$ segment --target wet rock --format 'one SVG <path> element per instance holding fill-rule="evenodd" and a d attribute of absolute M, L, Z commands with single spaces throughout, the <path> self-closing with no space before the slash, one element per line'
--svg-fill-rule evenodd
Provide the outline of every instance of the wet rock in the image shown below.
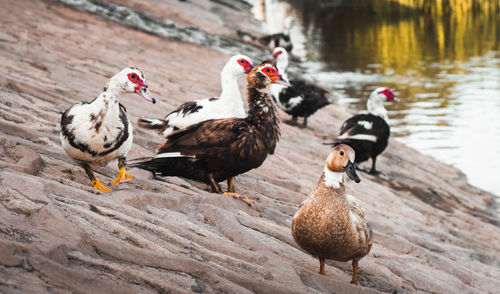
<path fill-rule="evenodd" d="M 22 258 L 18 256 L 16 256 L 16 248 L 17 247 L 12 244 L 5 242 L 2 240 L 0 240 L 0 263 L 1 265 L 10 267 L 14 266 L 18 266 L 22 264 Z"/>
<path fill-rule="evenodd" d="M 14 148 L 12 152 L 14 156 L 19 156 L 20 158 L 16 164 L 16 168 L 28 174 L 35 175 L 41 170 L 42 170 L 44 166 L 44 162 L 40 155 L 36 152 L 30 148 L 25 146 L 19 145 Z"/>
<path fill-rule="evenodd" d="M 18 41 L 18 39 L 14 36 L 10 34 L 4 32 L 0 32 L 0 41 L 7 42 L 9 42 L 13 43 Z"/>
<path fill-rule="evenodd" d="M 196 285 L 191 286 L 191 289 L 193 293 L 203 293 L 205 291 L 206 285 L 202 282 L 198 280 L 196 280 Z"/>
<path fill-rule="evenodd" d="M 33 179 L 20 175 L 8 172 L 4 172 L 0 174 L 0 182 L 4 188 L 2 204 L 9 210 L 11 211 L 29 216 L 37 212 L 45 206 L 49 201 L 43 193 L 43 184 Z"/>

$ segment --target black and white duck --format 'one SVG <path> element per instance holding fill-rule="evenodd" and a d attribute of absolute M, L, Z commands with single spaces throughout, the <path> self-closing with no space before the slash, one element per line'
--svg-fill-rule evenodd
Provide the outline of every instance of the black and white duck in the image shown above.
<path fill-rule="evenodd" d="M 388 114 L 384 106 L 385 102 L 400 102 L 389 88 L 379 87 L 372 92 L 367 103 L 367 111 L 353 116 L 344 122 L 341 127 L 340 134 L 336 139 L 333 145 L 346 144 L 352 147 L 356 153 L 356 163 L 358 164 L 372 158 L 372 164 L 371 169 L 367 172 L 371 174 L 379 174 L 380 172 L 376 170 L 376 157 L 383 152 L 387 146 L 390 135 L 390 130 Z"/>
<path fill-rule="evenodd" d="M 279 106 L 287 113 L 291 115 L 294 123 L 296 122 L 298 117 L 303 117 L 303 122 L 302 127 L 307 127 L 307 119 L 319 109 L 334 102 L 332 94 L 328 91 L 312 83 L 299 79 L 290 79 L 291 87 L 284 87 L 281 85 L 271 85 L 271 94 Z M 277 68 L 282 75 L 287 78 L 286 70 L 288 66 L 289 59 L 287 51 L 283 48 L 279 47 L 274 49 L 271 57 L 275 63 Z"/>
<path fill-rule="evenodd" d="M 107 192 L 112 191 L 102 184 L 95 176 L 91 165 L 103 166 L 114 159 L 118 159 L 119 176 L 109 185 L 115 185 L 130 180 L 134 177 L 127 173 L 125 168 L 126 156 L 132 145 L 133 138 L 132 125 L 127 117 L 125 107 L 118 102 L 119 95 L 125 93 L 135 93 L 141 96 L 149 102 L 156 103 L 156 101 L 151 95 L 144 75 L 138 68 L 129 67 L 124 69 L 110 79 L 99 96 L 90 102 L 81 102 L 72 106 L 63 113 L 61 119 L 61 131 L 60 136 L 63 148 L 67 155 L 73 159 L 84 168 L 94 188 Z"/>
<path fill-rule="evenodd" d="M 256 45 L 272 50 L 278 47 L 281 47 L 290 52 L 293 50 L 293 45 L 290 36 L 290 32 L 296 21 L 293 17 L 289 16 L 290 17 L 285 18 L 283 25 L 283 31 L 279 33 L 271 34 L 257 37 L 247 32 L 241 30 L 237 30 L 237 33 L 241 40 L 242 40 L 253 45 Z"/>

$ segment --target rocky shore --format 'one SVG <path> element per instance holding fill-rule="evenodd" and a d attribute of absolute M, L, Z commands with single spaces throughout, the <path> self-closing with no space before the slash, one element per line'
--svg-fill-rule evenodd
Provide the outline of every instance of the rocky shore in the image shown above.
<path fill-rule="evenodd" d="M 210 193 L 205 185 L 173 177 L 153 180 L 148 172 L 131 169 L 136 178 L 107 194 L 101 193 L 91 187 L 85 172 L 68 158 L 60 146 L 59 123 L 61 112 L 78 101 L 93 99 L 112 75 L 127 66 L 138 66 L 145 74 L 152 93 L 159 102 L 153 105 L 134 95 L 125 95 L 120 99 L 133 123 L 140 116 L 161 116 L 187 100 L 215 95 L 220 91 L 219 72 L 229 56 L 240 51 L 259 61 L 266 51 L 236 41 L 235 28 L 257 31 L 261 28 L 245 5 L 239 1 L 167 1 L 114 0 L 112 5 L 96 1 L 6 1 L 0 11 L 2 26 L 0 35 L 0 293 L 377 293 L 497 293 L 500 288 L 500 223 L 494 211 L 493 196 L 468 184 L 463 173 L 394 140 L 377 162 L 377 167 L 387 174 L 388 180 L 360 173 L 362 183 L 347 182 L 348 192 L 363 201 L 374 232 L 374 245 L 369 255 L 360 262 L 359 286 L 349 285 L 351 270 L 349 263 L 327 262 L 326 277 L 318 275 L 318 261 L 298 248 L 290 234 L 291 219 L 299 204 L 315 186 L 330 148 L 322 144 L 337 134 L 340 124 L 352 113 L 342 106 L 329 105 L 310 118 L 308 129 L 303 130 L 281 123 L 282 134 L 275 153 L 259 168 L 237 178 L 236 189 L 256 201 L 253 207 L 229 197 Z M 134 145 L 128 158 L 149 156 L 162 138 L 134 126 Z M 116 161 L 96 170 L 103 183 L 111 182 L 117 173 Z M 281 120 L 289 119 L 285 113 L 279 112 Z"/>

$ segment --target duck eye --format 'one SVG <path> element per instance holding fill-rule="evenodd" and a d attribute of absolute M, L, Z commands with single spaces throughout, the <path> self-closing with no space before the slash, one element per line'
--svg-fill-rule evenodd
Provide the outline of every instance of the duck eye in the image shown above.
<path fill-rule="evenodd" d="M 268 68 L 266 68 L 266 72 L 270 73 L 268 72 L 272 71 Z"/>
<path fill-rule="evenodd" d="M 134 74 L 133 73 L 130 77 L 132 78 L 130 79 L 134 79 L 134 80 L 138 77 Z"/>
<path fill-rule="evenodd" d="M 340 151 L 340 155 L 343 156 L 344 156 L 344 152 L 342 151 Z"/>

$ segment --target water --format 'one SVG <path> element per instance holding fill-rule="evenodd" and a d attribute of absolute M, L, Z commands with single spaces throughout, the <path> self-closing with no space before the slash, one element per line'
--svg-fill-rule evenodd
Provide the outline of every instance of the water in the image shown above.
<path fill-rule="evenodd" d="M 268 24 L 274 31 L 282 16 L 293 15 L 298 21 L 297 33 L 292 39 L 302 38 L 303 46 L 298 46 L 299 55 L 304 54 L 307 60 L 308 75 L 324 86 L 340 92 L 347 98 L 340 102 L 359 110 L 365 110 L 367 97 L 376 86 L 385 86 L 393 89 L 402 102 L 385 106 L 389 111 L 392 137 L 424 153 L 463 170 L 472 184 L 500 196 L 500 183 L 497 168 L 500 164 L 500 16 L 486 13 L 478 14 L 469 13 L 444 16 L 410 14 L 403 16 L 391 13 L 374 15 L 331 6 L 321 6 L 315 1 L 293 1 L 289 4 L 272 0 L 266 0 L 266 6 L 273 9 L 273 17 L 268 17 Z"/>

